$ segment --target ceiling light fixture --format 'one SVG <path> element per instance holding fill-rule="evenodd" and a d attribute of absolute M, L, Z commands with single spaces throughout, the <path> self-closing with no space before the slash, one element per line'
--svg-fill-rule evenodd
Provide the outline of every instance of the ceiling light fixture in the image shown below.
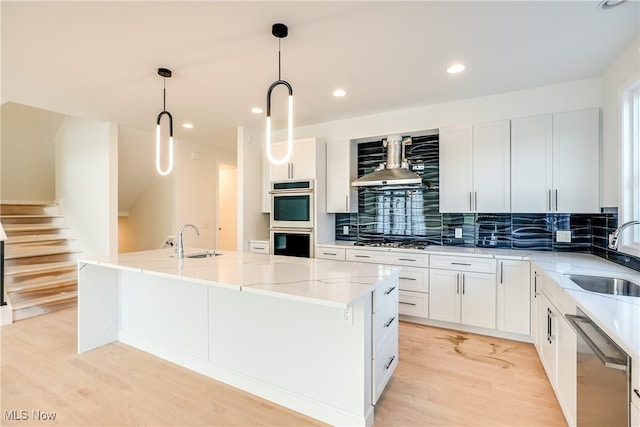
<path fill-rule="evenodd" d="M 291 156 L 293 143 L 292 135 L 293 121 L 293 91 L 291 85 L 286 81 L 281 79 L 281 58 L 280 45 L 281 39 L 287 37 L 288 33 L 288 29 L 286 25 L 279 23 L 272 25 L 272 33 L 278 40 L 278 80 L 271 84 L 267 93 L 266 120 L 266 150 L 267 156 L 270 162 L 276 164 L 281 164 L 286 162 Z M 271 96 L 273 89 L 279 85 L 283 85 L 287 87 L 289 93 L 288 102 L 288 128 L 287 151 L 285 156 L 280 159 L 275 159 L 272 154 L 271 149 Z"/>
<path fill-rule="evenodd" d="M 344 97 L 346 95 L 346 91 L 345 91 L 342 89 L 337 89 L 332 92 L 333 96 L 338 97 Z"/>
<path fill-rule="evenodd" d="M 194 127 L 194 125 L 190 123 L 183 123 L 182 127 L 188 129 L 193 129 Z"/>
<path fill-rule="evenodd" d="M 255 114 L 260 114 L 264 112 L 263 108 L 255 107 L 251 109 L 251 112 Z"/>
<path fill-rule="evenodd" d="M 166 78 L 172 77 L 172 71 L 166 68 L 159 68 L 158 73 L 163 79 L 163 111 L 157 116 L 156 137 L 156 169 L 159 174 L 165 176 L 171 173 L 173 166 L 173 119 L 171 114 L 166 109 L 166 85 L 165 87 Z M 166 170 L 162 170 L 160 163 L 161 151 L 161 143 L 160 139 L 161 133 L 160 128 L 161 120 L 164 115 L 168 115 L 169 125 L 169 139 L 168 154 L 169 158 L 168 162 L 168 166 Z"/>
<path fill-rule="evenodd" d="M 466 68 L 465 65 L 461 64 L 457 63 L 459 64 L 454 64 L 448 67 L 447 70 L 448 73 L 453 74 L 459 73 L 463 71 Z"/>

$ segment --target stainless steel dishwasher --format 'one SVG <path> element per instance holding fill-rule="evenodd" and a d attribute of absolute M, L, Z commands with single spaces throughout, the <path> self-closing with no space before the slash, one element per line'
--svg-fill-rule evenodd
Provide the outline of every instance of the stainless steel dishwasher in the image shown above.
<path fill-rule="evenodd" d="M 564 315 L 577 333 L 577 426 L 582 427 L 588 426 L 601 427 L 606 426 L 629 427 L 630 381 L 630 357 L 617 345 L 581 310 L 577 308 L 577 315 Z"/>

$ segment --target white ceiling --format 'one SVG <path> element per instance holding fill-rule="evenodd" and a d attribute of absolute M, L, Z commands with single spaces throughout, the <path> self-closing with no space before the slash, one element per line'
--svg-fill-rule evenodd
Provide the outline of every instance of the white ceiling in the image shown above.
<path fill-rule="evenodd" d="M 596 8 L 598 1 L 479 1 L 271 2 L 99 1 L 41 2 L 1 1 L 2 37 L 2 103 L 10 101 L 83 118 L 106 120 L 136 129 L 152 131 L 162 106 L 162 78 L 155 73 L 158 67 L 172 68 L 174 77 L 167 80 L 167 109 L 174 115 L 176 138 L 224 146 L 235 151 L 235 132 L 237 125 L 263 127 L 264 115 L 251 114 L 250 107 L 265 106 L 267 87 L 278 78 L 278 40 L 271 35 L 271 24 L 279 22 L 289 25 L 289 37 L 282 40 L 282 77 L 292 84 L 295 97 L 295 125 L 299 126 L 348 117 L 438 103 L 601 76 L 606 68 L 639 34 L 640 13 L 639 0 L 630 1 L 616 9 L 605 11 Z M 468 66 L 461 75 L 447 75 L 445 67 L 459 60 Z M 345 98 L 332 98 L 331 91 L 340 86 L 349 93 Z M 196 126 L 190 131 L 179 126 L 187 120 Z M 284 112 L 276 100 L 273 116 Z M 285 97 L 276 89 L 275 100 Z"/>

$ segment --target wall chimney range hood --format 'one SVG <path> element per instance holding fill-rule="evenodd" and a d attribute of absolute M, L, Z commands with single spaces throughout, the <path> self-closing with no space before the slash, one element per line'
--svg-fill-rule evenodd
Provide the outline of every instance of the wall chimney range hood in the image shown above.
<path fill-rule="evenodd" d="M 422 185 L 422 178 L 408 169 L 408 163 L 405 159 L 405 146 L 411 144 L 411 137 L 405 137 L 404 139 L 398 135 L 391 135 L 382 141 L 383 145 L 387 150 L 387 159 L 386 164 L 382 163 L 376 171 L 366 174 L 351 183 L 353 187 L 395 186 L 400 185 Z"/>

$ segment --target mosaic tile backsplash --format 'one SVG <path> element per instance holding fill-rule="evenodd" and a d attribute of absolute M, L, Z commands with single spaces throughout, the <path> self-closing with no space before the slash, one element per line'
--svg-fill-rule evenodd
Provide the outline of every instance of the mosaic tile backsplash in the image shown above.
<path fill-rule="evenodd" d="M 417 241 L 437 245 L 555 251 L 567 251 L 591 253 L 614 262 L 640 271 L 640 258 L 626 255 L 607 249 L 608 235 L 614 231 L 618 224 L 616 213 L 589 214 L 547 214 L 439 213 L 439 173 L 438 134 L 413 138 L 412 145 L 406 147 L 406 157 L 411 162 L 412 168 L 423 180 L 422 190 L 383 190 L 367 188 L 359 190 L 358 214 L 336 214 L 335 240 Z M 358 144 L 358 177 L 372 171 L 386 158 L 381 141 Z M 571 243 L 556 242 L 554 237 L 558 230 L 571 230 Z M 462 238 L 455 238 L 455 228 L 462 228 Z M 349 234 L 342 234 L 343 226 L 348 226 Z"/>

